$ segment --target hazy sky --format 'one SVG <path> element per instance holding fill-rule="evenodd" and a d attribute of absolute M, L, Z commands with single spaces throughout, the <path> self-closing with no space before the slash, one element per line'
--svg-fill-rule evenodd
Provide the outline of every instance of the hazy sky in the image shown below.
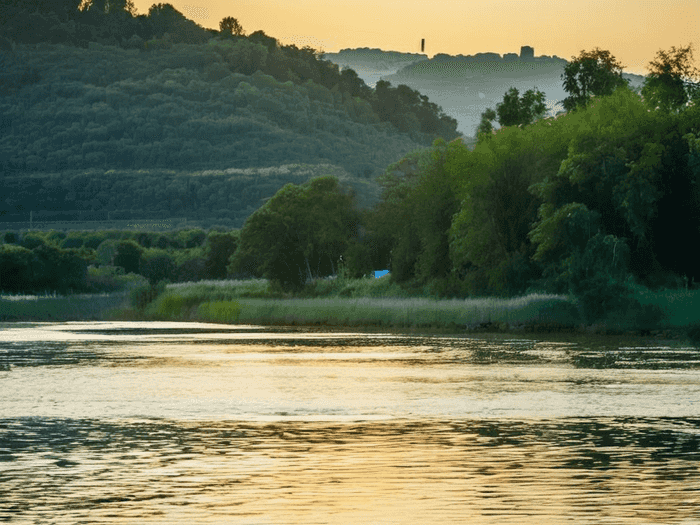
<path fill-rule="evenodd" d="M 171 4 L 189 18 L 205 27 L 218 29 L 219 21 L 226 16 L 237 17 L 247 34 L 260 30 L 286 44 L 307 45 L 332 53 L 343 48 L 366 47 L 407 52 L 420 52 L 420 39 L 426 38 L 426 54 L 474 54 L 480 52 L 519 53 L 521 45 L 534 46 L 536 55 L 556 55 L 568 59 L 580 52 L 598 47 L 609 50 L 625 67 L 628 72 L 645 73 L 645 67 L 658 50 L 694 44 L 696 63 L 700 64 L 700 0 L 492 0 L 480 2 L 469 0 L 287 0 L 169 0 Z M 154 0 L 133 0 L 139 13 L 146 13 Z"/>

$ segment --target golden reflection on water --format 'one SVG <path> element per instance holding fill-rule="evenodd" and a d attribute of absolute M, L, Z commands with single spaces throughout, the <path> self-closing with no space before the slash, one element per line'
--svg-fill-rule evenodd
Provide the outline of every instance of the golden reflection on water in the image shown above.
<path fill-rule="evenodd" d="M 477 421 L 413 421 L 345 423 L 289 422 L 263 425 L 210 422 L 149 421 L 112 423 L 96 421 L 25 421 L 8 430 L 32 443 L 8 462 L 0 478 L 7 491 L 6 508 L 30 520 L 51 517 L 51 523 L 74 523 L 88 518 L 93 522 L 127 523 L 135 518 L 141 523 L 337 523 L 560 523 L 572 520 L 577 523 L 690 523 L 699 517 L 700 503 L 697 440 L 681 423 L 664 422 L 604 419 L 592 422 L 587 420 Z M 635 425 L 646 431 L 647 442 L 635 441 Z"/>
<path fill-rule="evenodd" d="M 270 333 L 259 327 L 174 323 L 66 323 L 25 326 L 9 323 L 0 327 L 0 520 L 20 523 L 274 523 L 348 523 L 599 524 L 700 523 L 700 387 L 693 349 L 628 342 L 611 346 L 497 336 L 479 338 L 312 332 L 291 329 Z"/>

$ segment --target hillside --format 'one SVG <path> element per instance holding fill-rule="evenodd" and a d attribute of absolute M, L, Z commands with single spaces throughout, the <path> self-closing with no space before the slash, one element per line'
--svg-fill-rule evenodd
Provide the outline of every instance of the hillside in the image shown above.
<path fill-rule="evenodd" d="M 353 49 L 343 49 L 336 53 L 324 53 L 323 59 L 333 62 L 342 68 L 350 68 L 357 72 L 358 76 L 369 86 L 374 87 L 376 83 L 383 76 L 392 74 L 405 67 L 419 61 L 428 60 L 428 56 L 424 54 L 412 53 L 404 53 L 393 51 L 385 51 L 375 48 L 355 48 Z"/>
<path fill-rule="evenodd" d="M 522 59 L 516 54 L 478 53 L 474 55 L 456 55 L 438 54 L 430 59 L 423 55 L 364 49 L 344 49 L 339 54 L 325 54 L 324 57 L 340 65 L 351 66 L 366 83 L 374 85 L 379 79 L 388 81 L 395 86 L 403 84 L 424 94 L 458 122 L 458 131 L 465 136 L 473 136 L 482 112 L 502 101 L 504 93 L 511 87 L 516 87 L 522 92 L 535 87 L 546 94 L 546 103 L 552 114 L 562 109 L 560 103 L 567 95 L 563 88 L 561 75 L 568 61 L 557 56 L 535 56 L 530 59 Z M 624 73 L 633 88 L 640 87 L 644 80 L 643 76 Z"/>
<path fill-rule="evenodd" d="M 357 190 L 360 201 L 367 206 L 376 201 L 378 189 L 371 180 L 403 155 L 430 143 L 428 135 L 400 133 L 394 126 L 379 119 L 369 102 L 338 88 L 329 89 L 312 81 L 282 82 L 258 70 L 250 75 L 231 70 L 233 60 L 241 70 L 235 42 L 212 39 L 206 44 L 175 44 L 148 52 L 92 43 L 86 48 L 49 44 L 17 44 L 13 51 L 0 51 L 3 65 L 0 110 L 3 134 L 0 146 L 3 194 L 0 199 L 0 220 L 25 220 L 28 210 L 52 212 L 81 211 L 131 213 L 132 217 L 165 207 L 179 218 L 186 211 L 198 217 L 207 210 L 225 208 L 236 225 L 287 182 L 305 182 L 306 176 L 254 177 L 255 169 L 270 168 L 281 174 L 292 173 L 284 165 L 322 165 L 327 173 L 338 173 Z M 144 173 L 177 173 L 175 180 L 191 174 L 202 184 L 209 178 L 198 176 L 205 172 L 231 170 L 238 180 L 213 208 L 192 209 L 198 205 L 178 193 L 162 202 L 156 190 L 151 201 L 128 181 Z M 78 176 L 75 188 L 69 182 L 82 173 L 99 178 L 111 170 L 117 170 L 120 186 L 114 186 L 116 175 L 99 180 L 88 183 Z M 61 177 L 66 199 L 59 198 L 52 181 L 61 173 L 72 174 Z M 177 201 L 188 203 L 188 210 L 179 209 Z M 240 186 L 243 172 L 247 173 L 245 188 Z"/>

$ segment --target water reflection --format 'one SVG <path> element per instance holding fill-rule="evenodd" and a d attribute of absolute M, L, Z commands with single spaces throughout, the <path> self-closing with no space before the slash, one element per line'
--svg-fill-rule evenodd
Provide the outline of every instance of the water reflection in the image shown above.
<path fill-rule="evenodd" d="M 3 323 L 0 334 L 0 520 L 21 523 L 477 523 L 700 523 L 700 385 L 696 349 L 636 340 L 571 338 L 563 340 L 490 335 L 477 338 L 316 331 L 303 329 L 173 323 Z"/>
<path fill-rule="evenodd" d="M 135 519 L 160 522 L 297 523 L 559 523 L 566 522 L 675 523 L 700 518 L 700 484 L 698 440 L 700 420 L 663 418 L 600 418 L 594 421 L 583 419 L 485 422 L 472 420 L 330 423 L 293 422 L 259 424 L 207 421 L 192 423 L 159 420 L 110 422 L 97 420 L 21 419 L 0 422 L 3 465 L 0 481 L 7 495 L 1 516 L 26 520 L 50 519 L 54 523 L 74 523 L 83 520 L 127 523 Z"/>

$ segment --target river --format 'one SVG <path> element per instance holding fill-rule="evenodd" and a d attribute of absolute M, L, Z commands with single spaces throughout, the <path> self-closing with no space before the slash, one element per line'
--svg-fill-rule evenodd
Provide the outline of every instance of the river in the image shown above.
<path fill-rule="evenodd" d="M 65 323 L 0 323 L 0 520 L 13 523 L 312 524 L 562 524 L 700 524 L 700 352 L 679 342 L 574 336 L 454 335 L 409 335 L 190 323 L 128 322 L 69 322 Z"/>

